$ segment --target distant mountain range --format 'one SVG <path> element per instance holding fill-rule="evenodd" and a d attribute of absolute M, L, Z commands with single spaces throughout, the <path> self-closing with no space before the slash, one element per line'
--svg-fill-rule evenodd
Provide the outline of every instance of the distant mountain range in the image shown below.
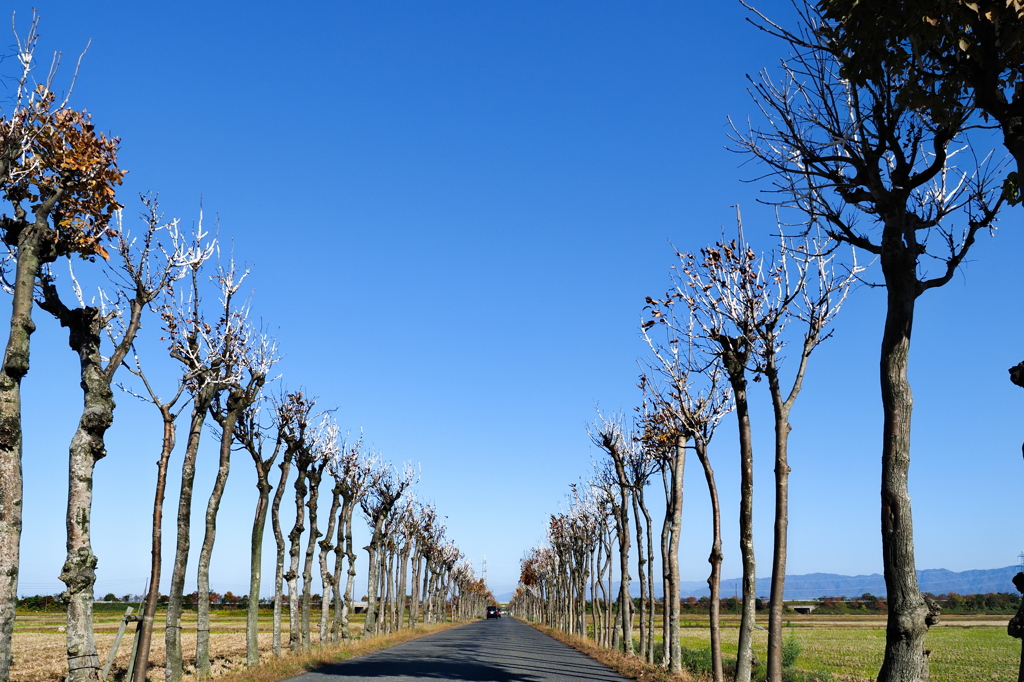
<path fill-rule="evenodd" d="M 851 576 L 823 573 L 786 576 L 785 600 L 808 600 L 823 597 L 859 597 L 867 592 L 880 597 L 886 595 L 884 577 L 880 574 Z M 971 594 L 995 592 L 1016 592 L 1011 579 L 1021 568 L 1015 565 L 995 569 L 955 572 L 944 569 L 927 569 L 917 571 L 920 589 L 924 592 L 939 594 L 954 592 L 960 594 Z M 692 581 L 681 584 L 682 597 L 693 597 L 709 596 L 710 592 L 706 582 Z M 723 598 L 741 595 L 741 578 L 722 580 L 721 594 Z M 758 594 L 768 595 L 769 590 L 769 577 L 758 578 Z"/>
<path fill-rule="evenodd" d="M 917 571 L 920 589 L 934 594 L 955 593 L 964 595 L 994 592 L 1016 592 L 1011 579 L 1022 568 L 1014 565 L 1001 568 L 955 572 L 944 569 L 928 569 Z M 886 596 L 886 589 L 883 576 L 878 574 L 852 576 L 824 573 L 786 576 L 785 600 L 811 600 L 823 597 L 859 597 L 867 592 L 877 596 Z M 681 585 L 682 598 L 709 596 L 710 592 L 705 581 L 684 581 Z M 741 595 L 741 578 L 722 580 L 721 592 L 722 598 Z M 768 577 L 758 578 L 758 594 L 767 597 L 770 583 Z M 499 601 L 506 601 L 511 598 L 511 593 L 498 596 Z M 630 589 L 637 597 L 638 585 L 634 580 Z M 661 597 L 660 583 L 655 590 L 656 596 Z"/>

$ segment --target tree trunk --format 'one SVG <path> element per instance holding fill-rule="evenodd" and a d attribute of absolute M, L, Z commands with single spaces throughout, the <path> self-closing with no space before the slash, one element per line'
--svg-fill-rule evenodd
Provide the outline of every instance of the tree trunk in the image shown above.
<path fill-rule="evenodd" d="M 661 466 L 661 471 L 666 501 L 665 511 L 660 536 L 662 560 L 663 603 L 662 648 L 662 667 L 669 668 L 671 664 L 671 645 L 670 600 L 672 575 L 670 566 L 672 525 L 674 515 L 672 503 L 673 478 L 672 474 L 673 470 L 672 463 L 668 463 Z"/>
<path fill-rule="evenodd" d="M 669 643 L 668 649 L 669 657 L 668 670 L 673 674 L 680 672 L 682 668 L 680 613 L 680 577 L 678 557 L 682 518 L 686 445 L 686 437 L 678 436 L 673 455 L 670 463 L 671 509 L 672 513 L 669 540 L 667 561 L 669 566 L 669 592 L 665 595 L 666 609 L 664 617 L 669 623 L 668 631 Z"/>
<path fill-rule="evenodd" d="M 648 594 L 646 567 L 648 559 L 646 555 L 643 534 L 643 526 L 641 522 L 640 505 L 639 499 L 642 495 L 642 489 L 638 488 L 634 493 L 632 501 L 636 532 L 638 574 L 640 594 L 639 601 L 639 626 L 640 634 L 639 649 L 641 656 L 645 656 L 648 648 L 648 638 L 651 634 L 647 627 L 647 613 L 648 605 L 646 601 Z"/>
<path fill-rule="evenodd" d="M 20 383 L 29 370 L 30 336 L 36 328 L 32 320 L 33 294 L 36 278 L 43 259 L 39 253 L 39 240 L 47 230 L 39 225 L 24 225 L 16 234 L 17 256 L 9 339 L 7 343 L 0 375 L 0 682 L 9 680 L 12 657 L 11 645 L 17 604 L 23 493 L 22 466 L 22 428 Z M 4 225 L 8 241 L 12 236 L 10 225 Z"/>
<path fill-rule="evenodd" d="M 411 628 L 417 628 L 420 610 L 419 602 L 420 598 L 420 582 L 421 573 L 422 559 L 419 553 L 419 547 L 415 546 L 412 553 L 413 556 L 411 574 L 411 595 L 409 611 L 409 624 Z"/>
<path fill-rule="evenodd" d="M 298 582 L 301 547 L 301 536 L 304 530 L 305 497 L 307 492 L 306 479 L 306 467 L 309 465 L 297 460 L 297 478 L 294 484 L 296 513 L 295 521 L 292 529 L 289 534 L 289 554 L 290 562 L 289 571 L 284 576 L 287 582 L 289 598 L 289 648 L 293 651 L 298 651 L 302 648 L 300 607 L 301 599 L 298 589 Z"/>
<path fill-rule="evenodd" d="M 180 489 L 177 519 L 177 532 L 176 545 L 167 610 L 167 621 L 165 635 L 166 657 L 166 670 L 165 677 L 168 682 L 180 682 L 183 670 L 183 660 L 181 640 L 181 621 L 184 583 L 190 544 L 190 523 L 196 459 L 205 416 L 212 398 L 210 391 L 205 388 L 200 390 L 193 408 L 185 454 L 182 466 L 182 481 Z"/>
<path fill-rule="evenodd" d="M 198 593 L 197 613 L 196 677 L 201 679 L 211 677 L 209 640 L 210 634 L 210 602 L 209 571 L 216 534 L 216 521 L 230 469 L 230 457 L 233 443 L 234 427 L 242 410 L 235 396 L 228 397 L 228 406 L 222 418 L 217 420 L 221 427 L 221 437 L 218 470 L 213 490 L 209 499 L 205 519 L 205 534 L 199 557 L 197 572 Z"/>
<path fill-rule="evenodd" d="M 369 545 L 363 548 L 368 552 L 368 568 L 367 603 L 366 616 L 363 637 L 371 637 L 376 635 L 378 630 L 378 588 L 380 580 L 380 573 L 379 548 L 382 541 L 382 529 L 384 520 L 383 516 L 379 516 L 375 521 Z"/>
<path fill-rule="evenodd" d="M 599 642 L 599 627 L 598 623 L 599 605 L 597 597 L 597 585 L 600 579 L 599 572 L 600 567 L 597 559 L 599 550 L 598 545 L 594 545 L 588 559 L 589 564 L 590 582 L 589 588 L 591 608 L 591 627 L 593 631 L 593 637 L 595 642 Z"/>
<path fill-rule="evenodd" d="M 607 575 L 602 586 L 604 625 L 603 623 L 604 641 L 604 646 L 615 649 L 616 637 L 616 632 L 614 612 L 614 602 L 612 590 L 614 567 L 611 545 L 612 539 L 612 531 L 608 530 L 603 537 L 603 559 Z"/>
<path fill-rule="evenodd" d="M 269 472 L 261 461 L 257 466 L 257 480 L 258 498 L 251 537 L 250 556 L 250 584 L 246 618 L 246 666 L 254 666 L 259 664 L 260 657 L 258 640 L 259 630 L 258 622 L 261 584 L 263 541 L 269 504 L 269 497 L 272 486 L 268 483 Z"/>
<path fill-rule="evenodd" d="M 330 637 L 332 642 L 337 643 L 340 639 L 342 592 L 341 585 L 344 557 L 343 549 L 344 539 L 344 530 L 339 511 L 334 551 L 334 566 L 332 580 L 332 588 L 334 607 L 330 629 Z"/>
<path fill-rule="evenodd" d="M 312 464 L 308 476 L 308 496 L 306 505 L 308 510 L 309 520 L 309 533 L 305 552 L 302 577 L 303 581 L 301 608 L 302 646 L 303 650 L 309 650 L 311 646 L 311 591 L 313 567 L 318 539 L 322 536 L 317 527 L 317 511 L 319 487 L 325 462 L 317 462 Z"/>
<path fill-rule="evenodd" d="M 329 627 L 330 607 L 332 594 L 337 595 L 337 577 L 340 572 L 340 566 L 338 558 L 337 547 L 330 543 L 334 538 L 337 514 L 340 506 L 340 487 L 336 484 L 332 489 L 332 500 L 327 528 L 324 534 L 324 538 L 320 543 L 319 562 L 322 585 L 321 610 L 319 634 L 321 646 L 332 639 Z M 335 553 L 336 561 L 336 569 L 333 573 L 329 568 L 328 557 L 332 549 Z M 337 611 L 337 600 L 335 600 L 335 611 Z"/>
<path fill-rule="evenodd" d="M 647 564 L 649 592 L 648 629 L 650 635 L 648 640 L 647 661 L 653 665 L 655 661 L 655 620 L 657 600 L 653 597 L 654 575 L 654 563 L 653 524 L 651 516 L 646 506 L 642 504 L 641 509 L 644 517 L 647 535 L 647 552 L 649 559 Z"/>
<path fill-rule="evenodd" d="M 99 679 L 99 665 L 93 629 L 93 610 L 96 558 L 91 549 L 91 516 L 94 470 L 96 463 L 106 455 L 104 437 L 113 420 L 115 406 L 111 383 L 140 327 L 141 314 L 147 302 L 145 289 L 139 285 L 129 303 L 130 317 L 109 359 L 101 354 L 101 335 L 109 320 L 98 308 L 87 306 L 71 309 L 63 303 L 49 275 L 41 278 L 39 306 L 51 314 L 69 333 L 69 345 L 80 358 L 80 384 L 83 391 L 83 411 L 69 449 L 69 478 L 66 529 L 67 556 L 60 578 L 67 585 L 62 597 L 67 609 L 66 641 L 70 682 Z"/>
<path fill-rule="evenodd" d="M 616 522 L 618 528 L 620 575 L 619 606 L 619 621 L 621 625 L 621 648 L 628 657 L 634 655 L 632 635 L 632 601 L 629 591 L 629 558 L 630 540 L 628 515 L 629 503 L 629 494 L 627 489 L 623 488 L 620 492 L 620 502 Z"/>
<path fill-rule="evenodd" d="M 389 634 L 395 630 L 394 622 L 395 610 L 394 606 L 396 594 L 394 588 L 395 584 L 394 575 L 395 552 L 391 548 L 387 548 L 382 558 L 382 563 L 384 567 L 382 574 L 382 581 L 384 584 L 384 598 L 383 602 L 384 626 L 383 630 L 384 634 Z"/>
<path fill-rule="evenodd" d="M 432 602 L 433 596 L 431 589 L 432 583 L 432 566 L 429 558 L 425 556 L 422 587 L 423 599 L 423 623 L 428 624 L 432 623 L 432 612 L 433 606 Z"/>
<path fill-rule="evenodd" d="M 343 506 L 341 515 L 342 521 L 342 531 L 344 535 L 344 551 L 348 564 L 345 590 L 341 605 L 340 628 L 342 640 L 349 640 L 351 636 L 349 617 L 352 606 L 354 585 L 356 574 L 355 564 L 357 556 L 354 550 L 354 545 L 352 535 L 352 516 L 354 508 L 354 500 L 347 498 L 343 500 Z"/>
<path fill-rule="evenodd" d="M 739 517 L 742 572 L 742 611 L 739 635 L 735 682 L 750 682 L 753 665 L 752 639 L 755 616 L 756 582 L 753 537 L 753 458 L 750 421 L 747 396 L 746 365 L 749 355 L 748 342 L 741 337 L 736 339 L 723 334 L 717 339 L 722 349 L 722 358 L 734 395 L 739 436 L 741 471 L 740 512 Z"/>
<path fill-rule="evenodd" d="M 167 405 L 159 405 L 163 423 L 163 439 L 161 452 L 158 464 L 158 473 L 153 512 L 151 556 L 151 573 L 142 623 L 138 635 L 138 643 L 134 665 L 132 682 L 146 682 L 155 616 L 159 599 L 162 557 L 162 515 L 169 459 L 176 441 L 176 432 L 175 415 Z"/>
<path fill-rule="evenodd" d="M 708 579 L 710 594 L 709 616 L 713 682 L 724 682 L 724 675 L 722 657 L 720 615 L 722 550 L 720 509 L 716 485 L 707 450 L 707 443 L 697 438 L 695 442 L 695 451 L 704 471 L 709 491 L 712 509 L 713 535 L 712 549 L 708 560 L 711 565 L 711 573 Z"/>
<path fill-rule="evenodd" d="M 398 572 L 396 609 L 397 617 L 395 630 L 400 630 L 404 627 L 406 604 L 406 594 L 407 582 L 406 584 L 410 551 L 410 546 L 408 540 L 400 556 Z"/>
<path fill-rule="evenodd" d="M 282 648 L 281 636 L 282 632 L 283 583 L 284 579 L 285 542 L 280 522 L 280 508 L 290 470 L 292 457 L 291 453 L 287 449 L 280 465 L 281 475 L 279 483 L 274 495 L 271 510 L 272 529 L 275 539 L 276 551 L 275 574 L 275 589 L 272 634 L 272 648 L 274 656 L 280 656 Z"/>
<path fill-rule="evenodd" d="M 740 543 L 742 570 L 742 612 L 738 644 L 736 682 L 750 682 L 753 665 L 752 637 L 755 620 L 756 579 L 753 537 L 753 461 L 750 424 L 747 402 L 745 380 L 741 389 L 734 388 L 736 411 L 740 426 L 741 476 L 740 519 Z"/>
<path fill-rule="evenodd" d="M 84 409 L 69 449 L 69 482 L 66 526 L 67 534 L 67 555 L 60 577 L 67 587 L 61 597 L 67 608 L 66 640 L 69 682 L 80 682 L 99 679 L 99 664 L 93 631 L 93 610 L 96 558 L 91 549 L 91 512 L 94 464 L 106 454 L 103 437 L 113 420 L 114 403 L 109 379 L 102 369 L 103 358 L 100 354 L 100 333 L 103 326 L 98 309 L 87 307 L 69 312 L 71 319 L 61 319 L 61 325 L 69 327 L 71 347 L 80 355 L 81 383 L 84 395 Z"/>
<path fill-rule="evenodd" d="M 907 373 L 911 333 L 918 287 L 916 275 L 916 255 L 887 227 L 883 239 L 882 269 L 887 289 L 887 312 L 881 347 L 880 368 L 881 390 L 884 417 L 881 489 L 881 519 L 884 577 L 886 582 L 888 611 L 885 654 L 878 678 L 879 682 L 915 682 L 928 678 L 928 652 L 924 647 L 925 634 L 937 617 L 920 593 L 915 567 L 911 504 L 908 487 L 912 395 Z"/>
<path fill-rule="evenodd" d="M 782 682 L 782 617 L 784 605 L 784 591 L 787 556 L 788 514 L 788 479 L 790 471 L 788 464 L 788 439 L 791 428 L 789 421 L 789 407 L 782 399 L 777 372 L 773 366 L 769 375 L 769 380 L 775 415 L 775 511 L 772 566 L 769 613 L 767 664 L 767 682 Z"/>

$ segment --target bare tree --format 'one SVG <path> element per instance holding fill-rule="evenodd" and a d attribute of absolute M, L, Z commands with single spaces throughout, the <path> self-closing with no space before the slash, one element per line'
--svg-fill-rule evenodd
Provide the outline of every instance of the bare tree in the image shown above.
<path fill-rule="evenodd" d="M 308 413 L 312 406 L 307 404 L 307 400 L 301 391 L 284 394 L 274 402 L 274 425 L 278 440 L 286 443 L 279 468 L 281 472 L 279 483 L 271 503 L 271 519 L 276 548 L 275 575 L 275 589 L 272 634 L 272 647 L 275 657 L 281 654 L 281 626 L 283 603 L 283 587 L 286 579 L 284 570 L 286 545 L 280 522 L 280 507 L 296 450 L 290 441 L 302 436 L 308 424 Z M 291 596 L 290 603 L 295 599 Z"/>
<path fill-rule="evenodd" d="M 92 551 L 91 538 L 92 490 L 95 464 L 106 455 L 104 436 L 113 421 L 115 405 L 111 385 L 116 372 L 131 349 L 140 328 L 143 313 L 170 283 L 181 276 L 181 267 L 159 247 L 159 234 L 166 226 L 161 224 L 154 205 L 150 205 L 146 216 L 147 228 L 140 245 L 123 232 L 118 237 L 116 252 L 119 263 L 109 270 L 109 279 L 115 290 L 113 299 L 102 293 L 100 305 L 86 305 L 74 274 L 69 275 L 79 307 L 67 307 L 48 267 L 41 272 L 38 304 L 68 329 L 70 348 L 79 355 L 81 384 L 84 398 L 83 412 L 69 449 L 69 486 L 67 516 L 67 556 L 60 579 L 68 586 L 61 598 L 67 606 L 66 637 L 70 680 L 97 679 L 99 668 L 93 631 L 93 591 L 97 559 Z M 112 348 L 107 358 L 101 348 L 104 333 L 109 336 Z M 95 658 L 95 667 L 87 664 Z"/>
<path fill-rule="evenodd" d="M 626 464 L 636 443 L 632 434 L 625 431 L 621 416 L 609 419 L 599 416 L 598 422 L 590 431 L 591 440 L 609 455 L 611 465 L 597 474 L 606 481 L 606 489 L 617 486 L 617 495 L 609 495 L 612 506 L 619 546 L 620 576 L 618 627 L 621 632 L 621 639 L 617 642 L 613 641 L 613 646 L 618 646 L 629 656 L 635 655 L 632 637 L 633 602 L 629 592 L 629 556 L 630 546 L 629 513 L 632 488 L 626 472 Z"/>
<path fill-rule="evenodd" d="M 300 606 L 302 649 L 308 649 L 312 646 L 311 635 L 311 602 L 312 572 L 318 538 L 323 536 L 318 527 L 318 514 L 319 490 L 324 469 L 335 455 L 337 446 L 337 429 L 325 414 L 320 424 L 314 429 L 308 442 L 309 454 L 308 459 L 309 463 L 306 473 L 308 496 L 305 503 L 308 512 L 309 528 L 303 566 L 302 581 L 302 593 Z"/>
<path fill-rule="evenodd" d="M 0 373 L 0 478 L 4 483 L 0 488 L 0 682 L 9 680 L 12 655 L 11 645 L 17 597 L 22 521 L 22 453 L 21 382 L 29 369 L 30 336 L 36 327 L 32 319 L 33 291 L 42 267 L 62 256 L 77 254 L 89 259 L 108 257 L 103 245 L 114 233 L 109 221 L 120 205 L 114 198 L 114 188 L 120 184 L 124 173 L 116 167 L 118 140 L 97 132 L 86 112 L 71 110 L 66 99 L 58 102 L 52 89 L 60 53 L 50 62 L 50 70 L 41 81 L 34 78 L 38 19 L 34 16 L 24 39 L 16 33 L 18 71 L 13 77 L 10 113 L 0 113 L 0 189 L 13 214 L 0 217 L 0 233 L 15 264 L 14 282 L 4 281 L 5 288 L 12 294 L 11 324 Z M 88 640 L 74 645 L 72 678 L 95 676 L 98 662 Z"/>
<path fill-rule="evenodd" d="M 713 679 L 717 682 L 724 680 L 719 613 L 722 553 L 721 542 L 721 515 L 714 475 L 708 456 L 708 446 L 721 420 L 732 408 L 722 365 L 702 352 L 695 334 L 695 320 L 692 309 L 685 305 L 681 310 L 672 303 L 667 304 L 649 298 L 650 316 L 642 325 L 643 336 L 651 351 L 651 359 L 639 384 L 652 403 L 644 412 L 644 441 L 660 453 L 666 480 L 666 532 L 663 549 L 663 565 L 667 570 L 665 633 L 666 661 L 671 672 L 681 671 L 678 547 L 682 515 L 683 477 L 686 448 L 693 447 L 703 467 L 712 505 L 712 548 L 709 557 L 711 572 L 708 581 L 711 596 L 709 613 Z M 664 333 L 657 341 L 652 330 L 655 326 Z M 667 295 L 663 302 L 675 301 L 673 296 Z"/>
<path fill-rule="evenodd" d="M 702 260 L 683 255 L 679 270 L 682 274 L 672 297 L 685 304 L 701 329 L 703 338 L 720 337 L 724 326 L 740 331 L 752 363 L 750 370 L 766 377 L 773 407 L 775 436 L 775 516 L 768 640 L 768 679 L 772 682 L 782 682 L 782 616 L 787 544 L 788 510 L 788 440 L 791 427 L 789 417 L 802 385 L 811 353 L 830 333 L 827 328 L 839 311 L 853 281 L 861 270 L 856 265 L 843 276 L 837 276 L 832 266 L 831 243 L 815 239 L 792 243 L 783 238 L 779 251 L 768 258 L 759 258 L 745 245 L 723 244 L 704 250 Z M 799 354 L 788 389 L 783 387 L 780 369 L 788 329 L 794 323 L 803 323 Z M 663 305 L 654 307 L 662 319 L 670 319 Z"/>
<path fill-rule="evenodd" d="M 314 461 L 316 454 L 310 429 L 316 399 L 306 397 L 301 391 L 286 395 L 277 405 L 278 427 L 286 444 L 286 450 L 283 464 L 281 486 L 285 484 L 284 462 L 295 462 L 297 475 L 294 484 L 296 513 L 293 526 L 288 536 L 290 566 L 282 576 L 287 583 L 289 599 L 289 647 L 293 652 L 302 649 L 304 645 L 301 635 L 301 602 L 298 585 L 301 537 L 304 530 L 308 472 Z M 279 541 L 279 564 L 283 563 L 282 545 Z M 276 518 L 275 507 L 275 534 L 279 533 Z"/>
<path fill-rule="evenodd" d="M 230 467 L 230 457 L 235 441 L 235 427 L 240 417 L 259 400 L 271 369 L 278 359 L 276 343 L 251 324 L 249 302 L 238 305 L 235 299 L 249 271 L 238 271 L 232 259 L 226 268 L 221 268 L 216 279 L 219 285 L 222 308 L 221 319 L 215 332 L 222 339 L 225 350 L 221 371 L 226 389 L 216 395 L 210 406 L 210 414 L 221 429 L 218 471 L 206 510 L 204 538 L 197 565 L 197 588 L 198 592 L 196 666 L 197 677 L 204 678 L 211 676 L 209 643 L 210 631 L 210 597 L 209 572 L 216 535 L 216 522 Z"/>
<path fill-rule="evenodd" d="M 385 539 L 383 530 L 385 521 L 402 496 L 416 481 L 418 476 L 411 464 L 406 464 L 400 474 L 391 464 L 387 464 L 379 474 L 374 476 L 373 485 L 360 500 L 360 506 L 371 528 L 371 537 L 368 545 L 364 548 L 368 553 L 368 600 L 366 618 L 364 629 L 364 637 L 371 637 L 378 634 L 379 602 L 379 582 L 381 574 L 380 558 L 382 546 Z"/>
<path fill-rule="evenodd" d="M 141 622 L 137 636 L 138 640 L 133 670 L 133 682 L 146 682 L 156 610 L 159 601 L 162 563 L 162 529 L 166 482 L 170 456 L 176 444 L 177 418 L 187 406 L 187 401 L 178 404 L 186 389 L 186 385 L 193 377 L 191 371 L 185 369 L 179 374 L 174 391 L 169 399 L 161 399 L 147 377 L 138 354 L 134 352 L 132 365 L 125 363 L 126 369 L 140 379 L 146 394 L 141 394 L 122 386 L 122 388 L 143 401 L 153 404 L 160 413 L 162 425 L 162 440 L 160 456 L 157 465 L 157 479 L 155 488 L 151 540 L 151 560 L 150 575 Z M 190 270 L 203 264 L 213 253 L 213 245 L 203 246 L 204 234 L 200 232 L 188 243 L 183 238 L 176 220 L 172 220 L 167 227 L 174 251 L 174 259 Z M 148 211 L 146 218 L 150 225 L 160 221 L 155 198 L 146 200 Z M 175 299 L 173 283 L 169 281 L 165 289 L 165 301 L 162 312 L 167 313 L 167 305 Z"/>
<path fill-rule="evenodd" d="M 335 468 L 330 472 L 338 479 L 342 501 L 338 521 L 339 562 L 336 573 L 340 567 L 340 561 L 343 557 L 347 563 L 345 591 L 335 613 L 334 626 L 344 640 L 351 639 L 349 615 L 352 610 L 353 591 L 356 573 L 355 563 L 357 558 L 352 535 L 352 522 L 354 510 L 360 503 L 367 490 L 375 485 L 375 479 L 382 471 L 376 453 L 364 453 L 362 436 L 354 444 L 347 449 Z"/>
<path fill-rule="evenodd" d="M 267 434 L 271 427 L 265 427 L 261 421 L 266 400 L 261 392 L 240 414 L 235 424 L 234 433 L 239 444 L 250 454 L 256 468 L 258 497 L 254 518 L 250 550 L 250 583 L 246 622 L 246 665 L 251 666 L 259 664 L 258 628 L 259 598 L 261 589 L 263 541 L 272 487 L 269 481 L 271 469 L 282 448 L 283 441 L 278 432 L 274 439 L 274 444 L 268 457 L 264 457 Z"/>
<path fill-rule="evenodd" d="M 424 557 L 427 545 L 431 542 L 436 525 L 439 521 L 436 510 L 432 505 L 417 504 L 415 513 L 416 519 L 416 529 L 413 539 L 411 581 L 411 595 L 409 615 L 410 627 L 417 627 L 421 613 L 421 586 L 422 582 Z"/>
<path fill-rule="evenodd" d="M 163 311 L 164 324 L 170 343 L 170 356 L 182 364 L 182 370 L 189 376 L 186 386 L 192 401 L 189 429 L 183 461 L 177 518 L 175 553 L 168 599 L 165 637 L 167 682 L 179 682 L 183 672 L 183 659 L 181 637 L 181 618 L 183 606 L 185 576 L 190 549 L 191 509 L 199 444 L 207 413 L 217 395 L 236 381 L 236 377 L 224 371 L 228 338 L 223 334 L 214 333 L 217 328 L 224 329 L 222 324 L 211 325 L 205 320 L 202 309 L 200 278 L 202 262 L 190 265 L 188 276 L 189 289 L 179 296 L 179 302 Z M 201 213 L 197 234 L 203 233 Z"/>
<path fill-rule="evenodd" d="M 654 664 L 654 645 L 653 570 L 653 559 L 652 520 L 646 504 L 645 490 L 657 469 L 656 448 L 647 447 L 647 443 L 642 439 L 635 439 L 635 446 L 629 450 L 625 465 L 625 472 L 632 491 L 631 500 L 636 526 L 638 576 L 640 591 L 639 607 L 640 653 L 648 663 Z M 646 548 L 644 540 L 644 528 L 647 532 Z"/>
<path fill-rule="evenodd" d="M 720 277 L 721 285 L 714 293 L 725 296 L 720 298 L 710 295 L 694 299 L 691 308 L 701 329 L 701 337 L 714 345 L 709 350 L 723 367 L 732 391 L 737 419 L 740 461 L 740 549 L 742 568 L 742 606 L 735 678 L 737 682 L 750 682 L 753 665 L 752 639 L 755 615 L 756 586 L 755 559 L 753 539 L 753 448 L 747 387 L 757 329 L 765 315 L 764 302 L 759 295 L 762 284 L 758 279 L 749 277 L 755 256 L 748 246 L 733 242 L 702 249 L 702 262 L 693 257 L 687 258 L 687 267 L 699 267 Z M 690 290 L 690 295 L 704 293 L 700 286 Z"/>
<path fill-rule="evenodd" d="M 319 639 L 321 646 L 328 641 L 336 641 L 331 635 L 329 625 L 332 596 L 336 613 L 340 599 L 340 591 L 337 584 L 340 578 L 341 562 L 337 544 L 333 544 L 341 500 L 340 482 L 336 474 L 339 460 L 346 455 L 347 443 L 340 442 L 338 427 L 333 421 L 324 426 L 328 432 L 324 434 L 325 462 L 329 474 L 335 482 L 331 490 L 332 498 L 328 519 L 328 525 L 319 544 L 319 564 L 322 587 L 321 598 L 321 609 L 319 629 Z M 332 550 L 335 554 L 335 571 L 331 571 L 328 562 L 328 557 Z"/>
<path fill-rule="evenodd" d="M 803 212 L 812 226 L 820 226 L 834 239 L 878 257 L 887 298 L 880 357 L 880 379 L 883 409 L 881 508 L 883 562 L 888 598 L 888 622 L 885 657 L 878 678 L 882 682 L 926 679 L 929 670 L 924 636 L 938 617 L 938 607 L 920 593 L 915 568 L 912 517 L 908 485 L 912 396 L 907 373 L 916 300 L 925 292 L 948 283 L 981 233 L 992 228 L 1005 197 L 995 180 L 999 167 L 970 157 L 969 107 L 949 109 L 940 119 L 930 117 L 928 108 L 915 105 L 908 88 L 916 87 L 898 63 L 880 63 L 863 83 L 856 84 L 839 74 L 844 58 L 843 47 L 829 38 L 816 11 L 801 8 L 801 28 L 792 33 L 762 18 L 765 29 L 782 38 L 794 50 L 778 83 L 765 74 L 752 85 L 767 124 L 736 135 L 741 148 L 766 164 L 781 196 L 780 203 Z M 961 169 L 953 164 L 956 155 L 967 165 Z"/>

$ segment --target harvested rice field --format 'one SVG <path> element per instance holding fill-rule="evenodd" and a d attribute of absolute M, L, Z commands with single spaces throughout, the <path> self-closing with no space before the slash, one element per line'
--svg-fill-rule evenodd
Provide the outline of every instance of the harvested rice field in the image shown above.
<path fill-rule="evenodd" d="M 929 633 L 927 641 L 931 654 L 931 682 L 1015 682 L 1022 643 L 1005 635 L 1008 616 L 946 616 Z M 883 657 L 885 625 L 884 616 L 812 616 L 790 616 L 785 636 L 795 638 L 802 649 L 795 666 L 802 670 L 830 673 L 837 682 L 873 682 Z M 65 621 L 64 613 L 19 613 L 14 637 L 15 659 L 11 679 L 15 682 L 58 682 L 66 674 L 63 626 Z M 215 677 L 243 667 L 244 661 L 245 613 L 238 611 L 214 611 L 211 620 L 211 647 L 214 653 L 213 669 Z M 101 663 L 105 662 L 120 622 L 120 614 L 97 612 L 96 634 Z M 706 649 L 710 642 L 705 620 L 685 618 L 682 644 L 691 649 Z M 150 661 L 150 680 L 159 681 L 164 677 L 164 627 L 158 614 Z M 192 680 L 195 646 L 195 615 L 186 612 L 183 624 L 187 682 Z M 723 618 L 726 658 L 735 656 L 738 620 L 734 615 Z M 261 612 L 260 646 L 265 660 L 271 658 L 271 614 Z M 131 640 L 126 633 L 110 676 L 121 680 L 128 663 Z M 766 631 L 755 630 L 755 652 L 762 662 L 765 658 Z M 354 635 L 362 631 L 359 621 L 353 623 Z M 287 641 L 287 622 L 282 638 Z"/>
<path fill-rule="evenodd" d="M 13 640 L 14 660 L 11 675 L 12 682 L 58 682 L 67 674 L 64 629 L 66 617 L 64 613 L 18 613 Z M 245 614 L 241 611 L 214 611 L 211 615 L 211 650 L 214 656 L 212 665 L 215 676 L 243 666 L 245 659 Z M 121 620 L 121 614 L 98 611 L 95 615 L 96 642 L 101 665 L 106 662 Z M 158 612 L 150 657 L 149 680 L 163 680 L 165 663 L 164 628 L 162 612 Z M 183 646 L 186 665 L 186 681 L 192 679 L 196 641 L 196 622 L 194 613 L 186 612 L 183 617 Z M 121 643 L 109 676 L 115 679 L 122 678 L 129 662 L 134 624 L 130 624 Z M 272 615 L 268 612 L 260 614 L 260 647 L 263 659 L 271 657 L 272 635 Z M 352 634 L 359 635 L 362 629 L 361 616 L 360 621 L 352 623 Z M 318 614 L 314 613 L 313 642 L 317 642 Z M 288 629 L 285 617 L 282 638 L 287 647 Z"/>

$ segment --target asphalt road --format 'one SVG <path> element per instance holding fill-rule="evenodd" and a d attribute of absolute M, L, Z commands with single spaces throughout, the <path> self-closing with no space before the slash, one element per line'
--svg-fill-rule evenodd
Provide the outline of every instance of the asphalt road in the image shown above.
<path fill-rule="evenodd" d="M 552 682 L 566 680 L 593 680 L 603 682 L 622 682 L 628 680 L 602 664 L 512 618 L 504 617 L 499 619 L 484 620 L 424 637 L 291 678 L 289 682 L 336 682 L 340 680 L 363 680 L 377 682 L 420 680 L 431 680 Z"/>

